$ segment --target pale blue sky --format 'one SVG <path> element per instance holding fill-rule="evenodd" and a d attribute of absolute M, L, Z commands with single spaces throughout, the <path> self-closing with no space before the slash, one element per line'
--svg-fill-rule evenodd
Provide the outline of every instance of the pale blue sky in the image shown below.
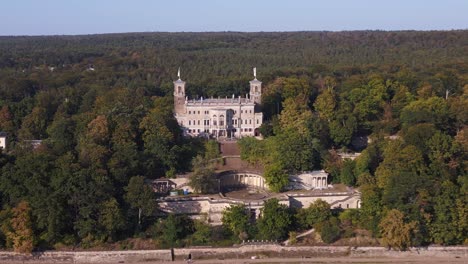
<path fill-rule="evenodd" d="M 185 31 L 277 31 L 328 30 L 332 31 L 347 30 L 435 30 L 468 29 L 468 0 L 300 0 L 232 0 L 228 1 L 216 0 L 99 0 L 0 0 L 0 35 L 26 35 L 83 34 L 129 32 L 164 31 L 176 32 Z"/>

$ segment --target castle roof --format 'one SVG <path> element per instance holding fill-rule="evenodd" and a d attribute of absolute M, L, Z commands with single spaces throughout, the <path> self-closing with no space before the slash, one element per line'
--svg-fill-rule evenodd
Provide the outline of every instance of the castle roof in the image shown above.
<path fill-rule="evenodd" d="M 255 78 L 255 79 L 250 81 L 251 84 L 261 84 L 262 82 L 258 80 Z"/>
<path fill-rule="evenodd" d="M 191 100 L 186 101 L 188 106 L 199 105 L 215 105 L 244 104 L 250 104 L 254 105 L 256 103 L 252 100 L 247 98 L 209 98 L 205 99 Z"/>

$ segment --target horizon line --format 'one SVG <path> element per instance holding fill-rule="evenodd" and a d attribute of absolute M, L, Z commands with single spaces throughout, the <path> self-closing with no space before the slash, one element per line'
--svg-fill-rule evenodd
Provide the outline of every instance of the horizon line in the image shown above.
<path fill-rule="evenodd" d="M 343 32 L 439 32 L 462 31 L 468 31 L 468 26 L 467 28 L 451 29 L 363 29 L 341 30 L 293 30 L 261 31 L 238 31 L 234 30 L 218 31 L 144 31 L 110 32 L 89 33 L 65 34 L 36 34 L 0 35 L 0 37 L 43 37 L 66 36 L 84 36 L 105 35 L 128 34 L 156 33 L 167 33 L 171 34 L 190 33 L 286 33 L 317 32 L 332 32 L 336 33 Z"/>

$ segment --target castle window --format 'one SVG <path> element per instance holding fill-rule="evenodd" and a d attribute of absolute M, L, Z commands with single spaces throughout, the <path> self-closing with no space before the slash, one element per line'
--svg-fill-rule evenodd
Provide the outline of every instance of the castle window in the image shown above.
<path fill-rule="evenodd" d="M 249 124 L 252 124 L 252 119 L 249 119 Z"/>
<path fill-rule="evenodd" d="M 200 124 L 200 120 L 199 119 L 197 123 L 198 123 L 199 126 Z"/>
<path fill-rule="evenodd" d="M 224 115 L 220 115 L 220 123 L 219 121 L 220 126 L 224 126 Z"/>
<path fill-rule="evenodd" d="M 258 86 L 255 86 L 255 93 L 258 93 Z"/>
<path fill-rule="evenodd" d="M 256 123 L 259 124 L 259 120 L 257 118 Z"/>
<path fill-rule="evenodd" d="M 200 111 L 198 111 L 198 114 L 200 114 Z"/>
<path fill-rule="evenodd" d="M 182 93 L 182 89 L 181 86 L 178 86 L 178 93 L 181 94 Z"/>
<path fill-rule="evenodd" d="M 191 124 L 191 120 L 189 120 L 189 127 Z"/>

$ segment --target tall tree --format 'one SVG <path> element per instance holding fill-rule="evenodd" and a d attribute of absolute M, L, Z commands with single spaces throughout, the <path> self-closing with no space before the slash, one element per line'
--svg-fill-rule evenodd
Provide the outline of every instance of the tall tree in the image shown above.
<path fill-rule="evenodd" d="M 24 253 L 31 253 L 34 248 L 36 239 L 32 227 L 31 210 L 27 202 L 21 201 L 16 207 L 12 209 L 12 217 L 10 221 L 11 225 L 12 231 L 6 234 L 9 239 L 12 240 L 15 252 Z"/>
<path fill-rule="evenodd" d="M 416 222 L 405 223 L 404 214 L 396 209 L 391 209 L 393 210 L 388 211 L 384 218 L 381 220 L 380 225 L 383 242 L 387 247 L 402 250 L 404 250 L 411 246 L 412 246 L 412 236 L 416 229 Z"/>
<path fill-rule="evenodd" d="M 224 227 L 232 232 L 235 236 L 239 236 L 244 233 L 246 233 L 248 228 L 249 222 L 249 216 L 247 212 L 247 208 L 242 204 L 237 205 L 232 205 L 224 210 L 222 216 L 222 222 Z"/>
<path fill-rule="evenodd" d="M 129 204 L 131 208 L 137 210 L 138 225 L 141 226 L 143 217 L 152 216 L 156 209 L 157 205 L 154 192 L 149 185 L 145 184 L 143 176 L 135 176 L 130 179 L 128 186 L 125 188 L 126 192 L 125 199 Z"/>
<path fill-rule="evenodd" d="M 280 204 L 278 199 L 273 198 L 266 201 L 262 210 L 262 214 L 257 224 L 260 237 L 264 239 L 275 240 L 284 239 L 287 235 L 292 222 L 292 218 L 286 205 Z"/>

